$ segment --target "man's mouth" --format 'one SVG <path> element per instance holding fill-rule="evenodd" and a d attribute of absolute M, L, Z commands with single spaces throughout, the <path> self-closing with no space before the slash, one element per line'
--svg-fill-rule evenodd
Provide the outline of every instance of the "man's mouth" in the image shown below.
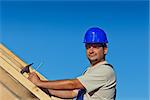
<path fill-rule="evenodd" d="M 93 57 L 97 55 L 94 54 L 90 54 L 92 55 L 89 55 L 89 57 Z"/>

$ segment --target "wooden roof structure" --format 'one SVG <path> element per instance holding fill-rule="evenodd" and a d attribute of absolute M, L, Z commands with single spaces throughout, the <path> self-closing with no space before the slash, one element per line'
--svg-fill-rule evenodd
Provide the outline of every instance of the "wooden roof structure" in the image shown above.
<path fill-rule="evenodd" d="M 14 54 L 2 44 L 0 44 L 0 77 L 0 100 L 34 100 L 64 100 L 55 97 L 51 97 L 49 96 L 39 88 L 30 81 L 27 79 L 28 75 L 27 73 L 22 74 L 20 73 L 21 69 L 27 65 L 27 64 Z M 36 72 L 41 79 L 46 80 L 48 80 L 47 79 L 43 77 L 40 73 Z M 30 71 L 33 71 L 34 69 L 30 67 Z"/>

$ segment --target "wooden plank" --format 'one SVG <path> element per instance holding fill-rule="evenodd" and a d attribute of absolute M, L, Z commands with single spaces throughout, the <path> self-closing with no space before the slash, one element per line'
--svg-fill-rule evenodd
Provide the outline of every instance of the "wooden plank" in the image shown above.
<path fill-rule="evenodd" d="M 20 70 L 27 65 L 24 61 L 23 63 L 23 60 L 22 60 L 17 56 L 14 54 L 13 53 L 13 52 L 8 49 L 2 44 L 0 44 L 0 53 L 4 55 L 5 55 L 5 59 L 7 57 L 10 61 L 11 59 L 11 63 L 12 62 L 17 66 L 12 66 L 16 68 L 14 69 L 17 69 L 19 71 Z M 46 78 L 37 72 L 36 72 L 41 79 L 44 80 L 48 80 Z M 32 72 L 34 70 L 31 66 L 30 69 Z M 26 74 L 25 73 L 25 75 L 26 75 Z"/>
<path fill-rule="evenodd" d="M 0 75 L 1 77 L 0 82 L 6 89 L 7 87 L 7 90 L 11 91 L 11 94 L 15 95 L 15 97 L 22 99 L 28 98 L 29 99 L 35 99 L 33 98 L 39 99 L 37 97 L 32 94 L 31 93 L 29 90 L 22 85 L 15 79 L 10 75 L 3 69 L 2 68 L 1 66 L 0 69 Z M 4 91 L 3 94 L 7 95 Z"/>
<path fill-rule="evenodd" d="M 8 62 L 7 63 L 11 64 L 15 70 L 17 70 L 19 73 L 21 70 L 21 68 L 17 66 L 20 66 L 18 64 L 20 63 L 17 64 L 14 62 L 15 60 L 11 58 L 11 60 L 8 56 L 8 55 L 3 54 L 5 53 L 0 52 L 0 57 L 3 57 L 1 58 L 6 59 L 4 60 Z"/>
<path fill-rule="evenodd" d="M 12 62 L 13 59 L 9 59 L 7 56 L 0 52 L 0 57 L 1 57 L 9 64 L 16 70 L 17 70 L 19 73 L 22 69 L 17 66 L 17 65 Z M 27 79 L 28 75 L 27 73 L 26 73 L 23 74 Z M 30 68 L 30 70 L 31 70 L 31 69 Z M 33 69 L 32 70 L 33 72 Z"/>
<path fill-rule="evenodd" d="M 3 84 L 7 84 L 5 88 L 6 90 L 6 88 L 14 92 L 12 93 L 24 100 L 25 96 L 26 98 L 25 100 L 28 98 L 30 99 L 28 100 L 35 99 L 35 98 L 36 95 L 39 99 L 44 100 L 72 100 L 70 99 L 62 99 L 55 97 L 52 96 L 51 98 L 36 86 L 33 83 L 26 79 L 28 77 L 28 73 L 20 74 L 21 69 L 28 64 L 26 64 L 26 63 L 17 56 L 14 54 L 13 53 L 13 52 L 8 49 L 2 44 L 0 44 L 0 68 L 1 66 L 0 71 L 0 76 L 10 76 L 8 77 L 3 77 L 4 80 L 0 79 L 0 82 Z M 36 72 L 41 79 L 44 80 L 48 80 L 40 74 L 41 73 Z M 35 71 L 34 69 L 30 67 L 30 71 Z M 34 96 L 29 92 L 32 92 L 35 96 Z M 20 89 L 23 91 L 25 92 L 21 92 Z M 5 74 L 7 73 L 8 75 Z M 12 84 L 14 85 L 11 85 Z"/>
<path fill-rule="evenodd" d="M 11 75 L 18 81 L 29 90 L 36 96 L 41 100 L 51 100 L 49 96 L 46 94 L 40 89 L 31 82 L 28 80 L 20 73 L 16 70 L 9 64 L 1 57 L 0 58 L 0 66 Z"/>
<path fill-rule="evenodd" d="M 1 42 L 0 46 L 1 52 L 7 54 L 5 55 L 9 55 L 9 57 L 15 59 L 21 66 L 18 67 L 23 68 L 23 66 L 24 66 L 28 65 L 22 60 L 20 58 L 13 54 L 13 52 L 7 49 L 6 46 L 4 46 Z"/>
<path fill-rule="evenodd" d="M 0 100 L 19 100 L 19 97 L 18 97 L 11 92 L 8 88 L 4 86 L 5 85 L 0 83 Z"/>

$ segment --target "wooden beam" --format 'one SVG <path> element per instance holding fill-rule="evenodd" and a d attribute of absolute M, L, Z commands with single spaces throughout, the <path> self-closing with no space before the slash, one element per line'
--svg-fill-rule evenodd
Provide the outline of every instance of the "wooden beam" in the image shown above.
<path fill-rule="evenodd" d="M 15 67 L 15 69 L 17 69 L 19 72 L 23 67 L 25 67 L 26 65 L 29 65 L 25 63 L 23 60 L 20 59 L 18 56 L 15 55 L 15 54 L 13 54 L 13 52 L 6 48 L 3 44 L 0 44 L 0 53 L 1 53 L 1 55 L 5 55 L 3 56 L 5 59 L 9 59 L 12 63 L 14 63 L 16 66 L 12 66 Z M 48 80 L 43 76 L 37 72 L 38 75 L 42 80 Z M 30 70 L 33 71 L 34 69 L 32 67 L 30 67 Z M 25 76 L 27 76 L 26 73 Z M 5 56 L 5 57 L 4 56 Z"/>
<path fill-rule="evenodd" d="M 1 77 L 0 82 L 2 85 L 0 86 L 4 86 L 2 88 L 4 87 L 11 92 L 8 93 L 10 93 L 16 97 L 16 98 L 23 99 L 27 98 L 31 100 L 31 99 L 36 98 L 37 98 L 35 95 L 31 94 L 31 92 L 21 84 L 8 73 L 3 69 L 2 68 L 1 66 L 0 69 L 0 75 Z M 0 90 L 1 93 L 0 93 L 2 96 L 6 98 L 7 98 L 7 93 L 4 92 L 6 91 Z M 2 95 L 3 93 L 5 96 Z M 10 98 L 11 100 L 11 97 Z"/>
<path fill-rule="evenodd" d="M 0 99 L 3 100 L 1 99 L 6 100 L 18 100 L 20 98 L 18 97 L 14 94 L 6 87 L 5 86 L 4 84 L 0 83 Z"/>
<path fill-rule="evenodd" d="M 3 92 L 9 93 L 11 96 L 12 97 L 16 97 L 15 100 L 21 100 L 19 99 L 27 100 L 25 99 L 32 100 L 38 99 L 43 100 L 73 100 L 71 99 L 62 99 L 55 97 L 52 96 L 51 98 L 39 88 L 36 86 L 31 82 L 27 79 L 28 75 L 29 74 L 25 73 L 23 75 L 20 73 L 21 69 L 27 65 L 26 63 L 17 56 L 11 51 L 8 49 L 2 44 L 0 44 L 0 77 L 1 75 L 0 82 L 1 85 L 0 89 L 0 95 Z M 44 80 L 48 80 L 43 76 L 40 73 L 36 72 L 41 79 Z M 34 69 L 30 67 L 30 71 L 35 71 Z M 1 91 L 2 90 L 1 88 L 3 88 L 4 91 Z M 15 94 L 14 95 L 14 96 L 11 95 Z M 12 100 L 11 98 L 10 100 Z"/>
<path fill-rule="evenodd" d="M 11 75 L 24 86 L 29 90 L 36 96 L 41 100 L 51 100 L 49 96 L 46 94 L 40 89 L 27 79 L 20 73 L 16 70 L 9 64 L 1 57 L 0 58 L 0 63 L 1 61 L 0 66 Z"/>

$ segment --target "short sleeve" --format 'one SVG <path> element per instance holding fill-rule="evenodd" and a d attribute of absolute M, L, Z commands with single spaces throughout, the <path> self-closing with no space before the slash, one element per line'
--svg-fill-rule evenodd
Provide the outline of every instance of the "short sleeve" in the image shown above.
<path fill-rule="evenodd" d="M 108 80 L 109 76 L 112 75 L 112 69 L 109 67 L 105 65 L 101 65 L 101 66 L 96 67 L 98 68 L 95 68 L 91 69 L 86 71 L 88 72 L 85 72 L 85 74 L 77 78 L 86 89 L 88 93 L 89 92 L 90 92 L 105 85 Z"/>

